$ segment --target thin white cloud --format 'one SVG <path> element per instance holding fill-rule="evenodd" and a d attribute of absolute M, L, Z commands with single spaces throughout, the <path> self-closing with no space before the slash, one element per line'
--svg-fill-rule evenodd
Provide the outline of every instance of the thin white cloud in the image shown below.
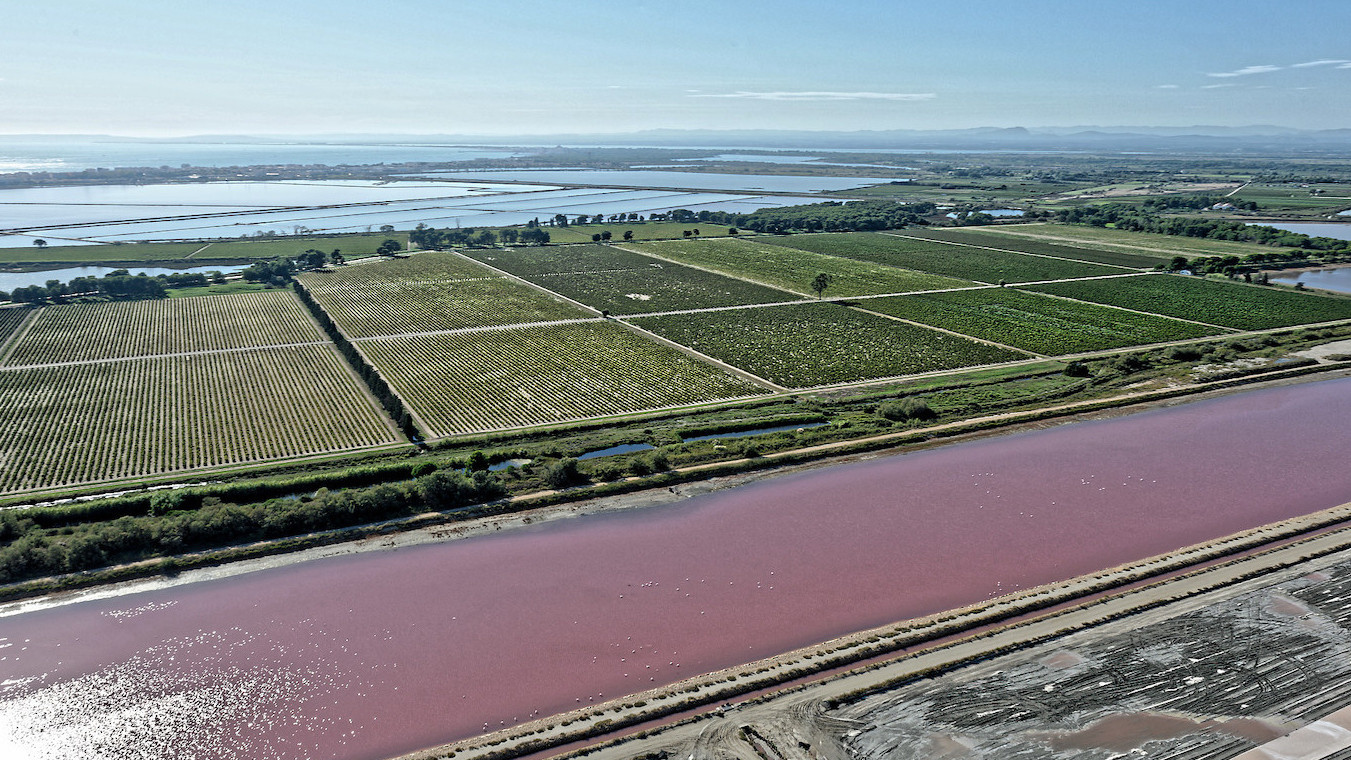
<path fill-rule="evenodd" d="M 1225 84 L 1218 84 L 1202 85 L 1200 89 L 1209 89 L 1230 88 L 1235 87 L 1238 85 L 1227 83 Z"/>
<path fill-rule="evenodd" d="M 1351 62 L 1347 62 L 1349 63 L 1344 63 L 1337 66 L 1336 68 L 1341 69 L 1351 69 Z"/>
<path fill-rule="evenodd" d="M 836 101 L 859 100 L 921 101 L 932 100 L 938 96 L 934 93 L 892 93 L 870 92 L 816 91 L 793 91 L 761 92 L 740 91 L 732 93 L 691 95 L 691 97 L 748 99 L 778 101 Z"/>
<path fill-rule="evenodd" d="M 1269 65 L 1254 65 L 1233 71 L 1220 73 L 1212 73 L 1206 74 L 1211 77 L 1224 78 L 1246 76 L 1256 74 L 1278 71 L 1283 68 L 1279 66 Z"/>
<path fill-rule="evenodd" d="M 1156 86 L 1156 89 L 1179 89 L 1180 86 L 1176 84 L 1164 84 Z"/>
<path fill-rule="evenodd" d="M 1293 64 L 1291 68 L 1304 68 L 1334 65 L 1338 65 L 1339 68 L 1351 67 L 1351 61 L 1343 59 L 1322 59 L 1301 63 Z"/>

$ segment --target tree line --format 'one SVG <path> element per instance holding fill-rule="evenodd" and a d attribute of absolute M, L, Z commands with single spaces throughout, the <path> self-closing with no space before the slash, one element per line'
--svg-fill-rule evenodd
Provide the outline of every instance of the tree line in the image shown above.
<path fill-rule="evenodd" d="M 44 284 L 16 288 L 8 294 L 0 290 L 0 301 L 7 300 L 17 303 L 61 302 L 77 299 L 102 300 L 131 300 L 167 298 L 167 289 L 202 287 L 214 282 L 225 282 L 224 274 L 216 270 L 210 274 L 196 273 L 178 273 L 151 277 L 143 273 L 134 276 L 126 269 L 113 270 L 103 277 L 79 277 L 66 282 L 53 279 Z"/>
<path fill-rule="evenodd" d="M 1298 248 L 1306 252 L 1317 251 L 1340 255 L 1351 253 L 1351 244 L 1345 241 L 1323 236 L 1314 237 L 1265 225 L 1252 225 L 1229 220 L 1186 217 L 1163 217 L 1133 206 L 1122 204 L 1108 204 L 1103 206 L 1071 208 L 1056 213 L 1058 221 L 1101 227 L 1112 226 L 1121 230 L 1157 233 L 1178 236 L 1256 243 L 1279 247 Z"/>
<path fill-rule="evenodd" d="M 412 442 L 421 441 L 421 435 L 413 420 L 412 416 L 400 397 L 395 394 L 380 374 L 364 357 L 335 324 L 329 315 L 312 297 L 306 288 L 299 282 L 293 281 L 292 286 L 298 297 L 336 346 L 350 365 L 358 374 L 381 405 L 398 424 L 403 434 Z"/>
<path fill-rule="evenodd" d="M 436 471 L 400 483 L 334 492 L 323 487 L 311 497 L 277 499 L 242 505 L 174 490 L 151 496 L 148 514 L 69 525 L 44 525 L 38 510 L 0 510 L 0 583 L 99 568 L 111 564 L 315 531 L 351 526 L 433 510 L 444 510 L 498 499 L 506 492 L 496 477 L 485 472 Z"/>
<path fill-rule="evenodd" d="M 550 234 L 535 224 L 523 228 L 507 227 L 495 231 L 490 229 L 458 228 L 436 229 L 420 223 L 409 235 L 410 244 L 424 249 L 437 250 L 449 247 L 493 247 L 500 242 L 507 245 L 519 244 L 530 246 L 546 244 L 550 242 Z"/>

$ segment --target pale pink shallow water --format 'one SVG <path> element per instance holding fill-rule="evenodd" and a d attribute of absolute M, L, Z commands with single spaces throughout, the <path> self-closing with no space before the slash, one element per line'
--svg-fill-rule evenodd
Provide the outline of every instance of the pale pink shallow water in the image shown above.
<path fill-rule="evenodd" d="M 1083 423 L 787 476 L 665 507 L 560 522 L 473 540 L 330 559 L 230 579 L 0 618 L 0 757 L 218 758 L 380 758 L 636 691 L 876 625 L 970 603 L 1002 592 L 1073 576 L 1351 500 L 1351 379 L 1253 392 L 1100 422 Z"/>

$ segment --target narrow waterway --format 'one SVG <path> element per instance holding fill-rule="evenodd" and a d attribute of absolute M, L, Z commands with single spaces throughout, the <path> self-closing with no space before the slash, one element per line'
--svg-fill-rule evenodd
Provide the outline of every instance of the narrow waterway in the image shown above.
<path fill-rule="evenodd" d="M 0 617 L 0 756 L 32 758 L 382 758 L 651 687 L 883 623 L 943 610 L 1350 501 L 1351 378 L 1254 391 L 1107 420 L 1078 423 L 786 476 L 661 507 L 567 520 L 475 539 L 333 558 L 187 586 Z"/>

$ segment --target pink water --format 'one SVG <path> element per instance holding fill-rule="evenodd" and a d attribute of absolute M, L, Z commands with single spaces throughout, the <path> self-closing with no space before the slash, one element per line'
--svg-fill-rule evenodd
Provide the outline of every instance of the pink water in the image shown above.
<path fill-rule="evenodd" d="M 324 560 L 229 579 L 0 618 L 0 757 L 221 758 L 381 758 L 599 701 L 891 621 L 930 613 L 1351 501 L 1351 379 L 1246 393 L 1107 421 L 1076 424 L 783 477 L 659 508 L 558 522 L 471 540 Z"/>

